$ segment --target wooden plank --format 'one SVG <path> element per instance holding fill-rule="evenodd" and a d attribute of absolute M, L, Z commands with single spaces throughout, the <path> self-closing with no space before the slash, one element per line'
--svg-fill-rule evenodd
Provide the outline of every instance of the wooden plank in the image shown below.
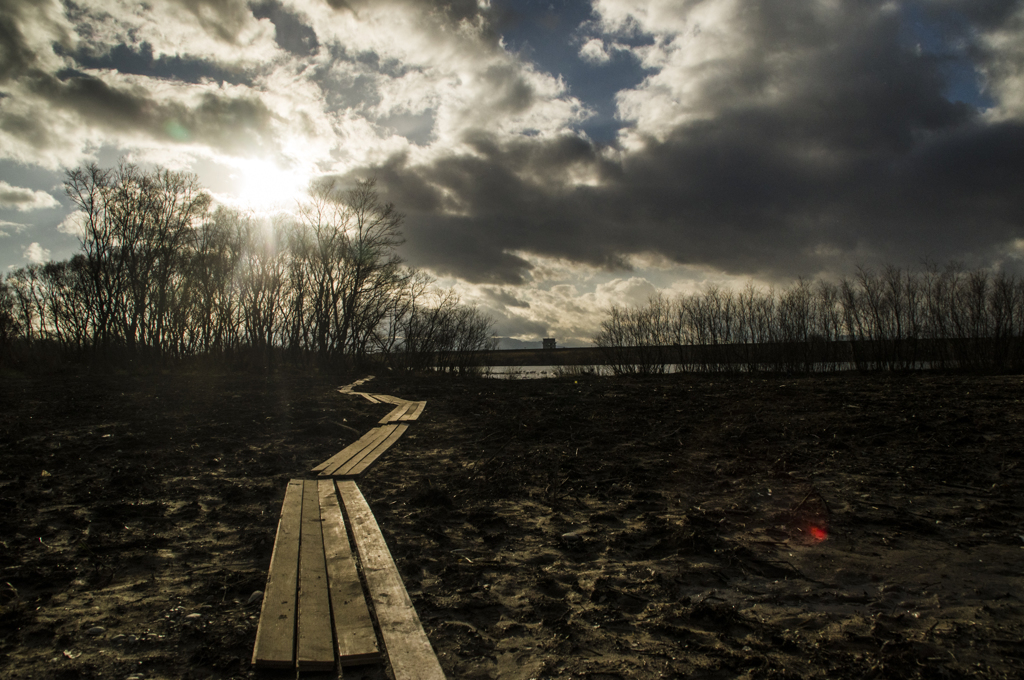
<path fill-rule="evenodd" d="M 375 378 L 371 375 L 353 382 L 348 385 L 343 386 L 337 389 L 341 392 L 346 393 L 351 393 L 354 387 L 356 387 Z"/>
<path fill-rule="evenodd" d="M 386 437 L 390 432 L 389 426 L 372 428 L 359 439 L 343 449 L 327 460 L 313 468 L 313 471 L 318 472 L 337 467 L 345 463 L 353 456 L 362 452 L 368 447 L 374 446 Z"/>
<path fill-rule="evenodd" d="M 339 469 L 343 468 L 356 461 L 361 460 L 365 454 L 371 451 L 390 436 L 398 426 L 393 424 L 373 428 L 368 434 L 374 435 L 368 438 L 357 448 L 353 446 L 338 454 L 327 462 L 328 464 L 319 470 L 321 476 L 333 476 L 337 474 Z"/>
<path fill-rule="evenodd" d="M 333 481 L 329 480 L 319 480 L 320 505 L 331 605 L 337 642 L 337 652 L 340 666 L 376 663 L 382 659 L 372 621 L 339 505 Z"/>
<path fill-rule="evenodd" d="M 444 680 L 445 676 L 421 624 L 379 528 L 363 496 L 353 481 L 338 481 L 337 487 L 347 512 L 356 547 L 359 554 L 370 597 L 373 604 L 395 680 Z"/>
<path fill-rule="evenodd" d="M 415 408 L 416 402 L 405 402 L 402 404 L 398 405 L 386 416 L 379 421 L 380 424 L 384 424 L 397 421 L 410 410 Z"/>
<path fill-rule="evenodd" d="M 297 581 L 302 505 L 302 480 L 291 480 L 286 489 L 262 604 L 252 662 L 254 666 L 268 668 L 292 668 L 294 663 Z"/>
<path fill-rule="evenodd" d="M 316 480 L 305 480 L 303 488 L 303 499 L 298 581 L 298 602 L 296 656 L 296 668 L 300 670 L 333 670 L 335 659 L 327 575 L 320 514 L 318 485 Z"/>
<path fill-rule="evenodd" d="M 356 394 L 363 397 L 370 402 L 374 404 L 380 403 L 375 397 L 370 394 L 361 392 L 352 392 L 352 394 Z"/>
<path fill-rule="evenodd" d="M 333 475 L 339 477 L 357 477 L 365 473 L 370 466 L 374 464 L 379 457 L 402 436 L 408 427 L 408 425 L 402 424 L 395 426 L 393 433 L 375 447 L 359 457 L 351 459 L 349 463 L 337 469 Z"/>
<path fill-rule="evenodd" d="M 406 400 L 388 395 L 380 394 L 374 394 L 375 398 L 382 402 L 389 403 L 395 405 L 401 405 L 407 403 L 407 400 Z"/>
<path fill-rule="evenodd" d="M 402 421 L 409 421 L 416 420 L 422 413 L 426 405 L 426 401 L 421 401 L 417 402 L 412 402 L 417 405 L 399 419 Z"/>

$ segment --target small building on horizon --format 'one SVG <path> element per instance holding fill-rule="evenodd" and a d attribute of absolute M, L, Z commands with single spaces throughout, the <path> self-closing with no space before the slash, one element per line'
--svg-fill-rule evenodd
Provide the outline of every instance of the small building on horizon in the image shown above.
<path fill-rule="evenodd" d="M 551 350 L 556 349 L 556 338 L 544 338 L 542 341 L 542 346 L 544 350 Z"/>

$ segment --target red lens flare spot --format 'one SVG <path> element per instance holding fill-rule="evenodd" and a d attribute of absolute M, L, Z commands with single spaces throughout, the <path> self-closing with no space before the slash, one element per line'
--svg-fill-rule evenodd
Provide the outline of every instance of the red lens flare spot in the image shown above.
<path fill-rule="evenodd" d="M 808 529 L 810 535 L 815 541 L 820 542 L 826 540 L 828 537 L 828 533 L 826 529 L 822 527 L 815 525 L 810 525 L 809 530 Z"/>

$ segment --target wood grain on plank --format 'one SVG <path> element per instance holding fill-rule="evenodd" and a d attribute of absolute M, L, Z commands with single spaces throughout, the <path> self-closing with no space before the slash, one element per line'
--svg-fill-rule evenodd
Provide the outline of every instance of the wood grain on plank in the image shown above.
<path fill-rule="evenodd" d="M 335 655 L 331 619 L 327 571 L 322 533 L 318 486 L 316 480 L 305 480 L 303 488 L 303 501 L 299 564 L 296 666 L 299 670 L 330 670 L 334 668 Z"/>
<path fill-rule="evenodd" d="M 366 450 L 366 448 L 374 446 L 388 436 L 394 426 L 387 426 L 374 428 L 327 460 L 312 469 L 316 472 L 322 472 L 340 466 L 356 455 Z"/>
<path fill-rule="evenodd" d="M 333 481 L 329 480 L 319 480 L 320 505 L 327 570 L 339 662 L 341 666 L 375 663 L 381 659 L 377 639 L 341 512 Z"/>
<path fill-rule="evenodd" d="M 398 420 L 410 410 L 415 408 L 416 402 L 406 402 L 398 405 L 387 415 L 378 422 L 382 424 L 393 422 Z"/>
<path fill-rule="evenodd" d="M 400 417 L 400 421 L 409 421 L 416 420 L 422 413 L 426 405 L 426 401 L 421 401 L 417 402 L 412 402 L 416 406 L 410 409 L 406 414 Z"/>
<path fill-rule="evenodd" d="M 390 395 L 378 394 L 372 395 L 380 401 L 385 403 L 389 403 L 393 405 L 401 405 L 407 403 L 407 400 L 396 397 Z"/>
<path fill-rule="evenodd" d="M 255 667 L 276 668 L 292 668 L 294 663 L 297 581 L 302 509 L 302 480 L 291 480 L 287 486 L 271 560 L 259 621 L 252 662 Z"/>
<path fill-rule="evenodd" d="M 337 481 L 337 487 L 346 509 L 366 580 L 370 598 L 374 607 L 388 657 L 396 680 L 444 680 L 445 676 L 417 615 L 374 517 L 356 484 L 350 481 Z"/>
<path fill-rule="evenodd" d="M 336 471 L 334 476 L 341 477 L 358 477 L 367 471 L 380 457 L 387 450 L 402 436 L 409 426 L 405 424 L 396 425 L 394 431 L 378 445 L 357 458 L 353 458 L 350 462 Z"/>
<path fill-rule="evenodd" d="M 372 430 L 360 440 L 360 446 L 354 446 L 348 447 L 327 462 L 319 471 L 321 476 L 333 476 L 338 475 L 340 470 L 349 466 L 354 461 L 361 460 L 364 455 L 373 450 L 392 435 L 398 425 L 391 424 L 378 427 Z"/>

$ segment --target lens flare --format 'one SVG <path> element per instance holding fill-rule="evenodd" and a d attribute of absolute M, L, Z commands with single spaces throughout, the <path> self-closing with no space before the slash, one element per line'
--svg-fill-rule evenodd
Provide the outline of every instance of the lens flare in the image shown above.
<path fill-rule="evenodd" d="M 817 542 L 825 541 L 828 537 L 828 533 L 826 529 L 820 526 L 814 525 L 810 525 L 808 531 L 809 535 Z"/>
<path fill-rule="evenodd" d="M 188 141 L 190 134 L 187 128 L 175 119 L 165 122 L 164 129 L 167 134 L 176 141 L 183 142 Z"/>

